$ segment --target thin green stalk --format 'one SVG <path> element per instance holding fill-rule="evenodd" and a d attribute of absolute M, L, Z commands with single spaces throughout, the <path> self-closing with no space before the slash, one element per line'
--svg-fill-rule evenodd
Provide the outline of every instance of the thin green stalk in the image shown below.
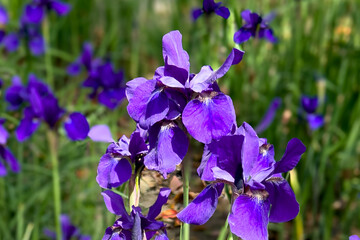
<path fill-rule="evenodd" d="M 183 161 L 183 179 L 184 177 L 183 186 L 183 202 L 184 208 L 188 206 L 189 202 L 189 188 L 191 169 L 191 162 L 189 158 L 185 157 L 185 158 Z M 190 238 L 190 225 L 186 223 L 182 223 L 182 240 L 189 240 Z"/>
<path fill-rule="evenodd" d="M 47 75 L 47 81 L 48 85 L 52 88 L 54 88 L 53 75 L 53 71 L 51 57 L 51 52 L 47 50 L 46 52 L 45 50 L 45 64 Z M 50 44 L 50 22 L 48 18 L 45 18 L 43 25 L 43 33 L 46 44 L 46 48 L 49 48 Z"/>
<path fill-rule="evenodd" d="M 50 151 L 50 156 L 52 165 L 53 187 L 54 201 L 55 219 L 56 235 L 58 240 L 62 239 L 61 225 L 60 221 L 61 207 L 61 194 L 60 181 L 59 172 L 58 159 L 58 155 L 57 151 L 58 143 L 57 133 L 51 130 L 48 130 L 47 134 L 49 147 Z"/>

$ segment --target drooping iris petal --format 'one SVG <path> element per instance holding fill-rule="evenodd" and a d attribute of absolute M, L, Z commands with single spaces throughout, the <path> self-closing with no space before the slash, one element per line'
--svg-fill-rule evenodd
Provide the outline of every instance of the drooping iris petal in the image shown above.
<path fill-rule="evenodd" d="M 178 219 L 186 223 L 198 225 L 202 225 L 208 221 L 215 211 L 218 203 L 218 198 L 222 191 L 218 191 L 217 186 L 222 190 L 224 184 L 220 183 L 215 183 L 217 184 L 212 184 L 207 186 L 187 207 L 177 214 Z"/>
<path fill-rule="evenodd" d="M 42 6 L 40 5 L 32 5 L 30 4 L 26 6 L 24 12 L 24 20 L 29 23 L 39 24 L 43 19 L 44 17 L 44 10 Z"/>
<path fill-rule="evenodd" d="M 81 64 L 77 61 L 76 61 L 72 63 L 67 67 L 67 73 L 71 76 L 75 76 L 79 74 L 81 70 Z"/>
<path fill-rule="evenodd" d="M 63 16 L 68 14 L 71 9 L 71 6 L 69 4 L 56 0 L 52 0 L 50 3 L 50 8 L 52 8 L 58 15 Z"/>
<path fill-rule="evenodd" d="M 113 110 L 114 109 L 120 104 L 125 97 L 125 89 L 123 88 L 119 88 L 121 89 L 111 89 L 102 91 L 98 96 L 98 99 L 100 103 Z"/>
<path fill-rule="evenodd" d="M 64 123 L 64 127 L 67 134 L 70 139 L 74 141 L 81 140 L 85 139 L 88 135 L 90 129 L 89 125 L 85 116 L 78 112 L 73 112 L 75 113 L 70 114 L 68 118 Z"/>
<path fill-rule="evenodd" d="M 202 9 L 198 8 L 197 9 L 193 9 L 192 14 L 193 19 L 194 21 L 198 19 L 203 13 Z"/>
<path fill-rule="evenodd" d="M 263 183 L 265 184 L 266 190 L 269 194 L 269 200 L 271 204 L 271 207 L 269 219 L 272 222 L 284 222 L 289 221 L 295 218 L 299 211 L 299 205 L 297 201 L 294 193 L 290 186 L 286 180 L 282 178 L 271 178 Z"/>
<path fill-rule="evenodd" d="M 104 199 L 105 204 L 108 210 L 109 211 L 114 214 L 120 216 L 121 219 L 128 220 L 129 218 L 123 200 L 121 196 L 109 190 L 105 190 L 105 191 L 101 193 Z"/>
<path fill-rule="evenodd" d="M 4 45 L 7 50 L 7 51 L 12 52 L 17 50 L 19 46 L 20 42 L 19 36 L 15 33 L 10 33 L 4 37 L 3 42 Z"/>
<path fill-rule="evenodd" d="M 264 38 L 270 42 L 272 43 L 276 43 L 277 41 L 277 39 L 273 33 L 273 30 L 268 28 L 269 29 L 260 29 L 259 32 L 259 38 Z"/>
<path fill-rule="evenodd" d="M 149 127 L 165 118 L 169 110 L 169 101 L 167 96 L 164 91 L 155 91 L 151 96 L 147 104 L 146 108 L 144 121 L 140 121 L 140 125 L 143 126 Z"/>
<path fill-rule="evenodd" d="M 114 142 L 111 132 L 108 126 L 106 125 L 96 125 L 92 127 L 91 128 L 88 134 L 88 135 L 91 139 L 92 140 L 96 142 Z"/>
<path fill-rule="evenodd" d="M 252 35 L 251 31 L 248 30 L 244 28 L 240 28 L 236 33 L 235 31 L 234 37 L 233 39 L 235 43 L 240 44 L 245 42 L 249 40 Z"/>
<path fill-rule="evenodd" d="M 217 157 L 216 155 L 211 153 L 212 152 L 208 149 L 208 145 L 205 145 L 204 150 L 202 157 L 201 163 L 197 170 L 197 172 L 200 177 L 203 181 L 215 181 L 214 175 L 213 174 L 211 170 L 213 167 L 217 166 Z"/>
<path fill-rule="evenodd" d="M 25 141 L 28 138 L 36 131 L 40 124 L 40 121 L 35 119 L 24 117 L 20 122 L 20 123 L 15 132 L 15 134 L 19 142 Z"/>
<path fill-rule="evenodd" d="M 145 117 L 145 115 L 147 104 L 152 93 L 155 89 L 156 80 L 149 80 L 141 84 L 135 89 L 134 94 L 129 100 L 129 103 L 127 107 L 127 110 L 131 118 L 132 118 L 137 122 L 138 122 Z"/>
<path fill-rule="evenodd" d="M 144 161 L 145 166 L 149 169 L 158 171 L 166 178 L 167 174 L 172 172 L 176 169 L 176 165 L 181 163 L 187 152 L 189 142 L 184 132 L 176 125 L 171 123 L 165 125 L 157 124 L 149 129 L 149 133 L 150 139 L 149 138 L 150 148 L 149 153 L 145 156 Z"/>
<path fill-rule="evenodd" d="M 235 181 L 235 180 L 231 174 L 224 170 L 216 166 L 211 169 L 213 173 L 215 179 L 216 179 L 230 183 L 234 183 Z"/>
<path fill-rule="evenodd" d="M 307 120 L 309 124 L 310 129 L 314 131 L 315 130 L 323 126 L 324 124 L 324 117 L 322 115 L 316 114 L 308 114 L 307 116 Z"/>
<path fill-rule="evenodd" d="M 4 122 L 0 123 L 0 144 L 5 145 L 9 136 L 9 134 L 5 128 L 3 127 L 3 123 Z"/>
<path fill-rule="evenodd" d="M 103 155 L 98 165 L 96 181 L 97 181 L 100 187 L 110 189 L 114 187 L 117 187 L 129 180 L 131 176 L 132 170 L 131 166 L 127 159 L 124 158 L 120 159 L 115 158 L 112 154 L 108 153 Z"/>
<path fill-rule="evenodd" d="M 230 229 L 232 233 L 245 240 L 268 240 L 268 232 L 267 227 L 269 220 L 268 214 L 270 209 L 270 202 L 257 197 L 251 197 L 244 195 L 240 195 L 234 202 L 231 212 L 228 218 Z"/>
<path fill-rule="evenodd" d="M 266 130 L 273 121 L 275 117 L 277 111 L 281 104 L 281 99 L 277 97 L 272 101 L 260 123 L 255 127 L 255 131 L 259 134 Z"/>
<path fill-rule="evenodd" d="M 0 5 L 0 24 L 5 25 L 7 24 L 8 20 L 8 15 L 6 10 L 5 7 L 4 7 Z"/>
<path fill-rule="evenodd" d="M 147 217 L 149 219 L 154 219 L 160 214 L 162 206 L 166 203 L 171 192 L 171 189 L 169 188 L 161 188 L 157 199 L 155 203 L 149 208 L 149 211 Z"/>
<path fill-rule="evenodd" d="M 164 35 L 162 40 L 163 50 L 163 54 L 164 62 L 168 64 L 168 65 L 172 65 L 185 70 L 189 72 L 190 63 L 189 62 L 189 57 L 188 53 L 184 50 L 183 51 L 182 42 L 182 37 L 181 33 L 177 30 L 176 31 L 172 31 Z"/>
<path fill-rule="evenodd" d="M 20 165 L 16 158 L 15 157 L 8 148 L 4 147 L 1 147 L 0 152 L 1 150 L 1 156 L 7 163 L 10 167 L 12 171 L 16 173 L 20 171 Z"/>
<path fill-rule="evenodd" d="M 306 151 L 306 147 L 305 146 L 299 139 L 295 138 L 294 138 L 289 141 L 284 154 L 282 158 L 279 162 L 276 162 L 275 167 L 274 174 L 279 173 L 287 172 L 291 170 L 296 166 L 300 159 L 302 154 Z"/>
<path fill-rule="evenodd" d="M 357 235 L 353 235 L 349 237 L 349 240 L 360 240 L 360 236 L 359 238 Z"/>
<path fill-rule="evenodd" d="M 224 19 L 228 19 L 230 15 L 230 12 L 228 8 L 223 6 L 220 7 L 215 10 L 215 12 L 216 14 L 224 18 Z"/>
<path fill-rule="evenodd" d="M 29 46 L 31 53 L 35 56 L 42 55 L 45 51 L 45 42 L 44 38 L 40 35 L 31 37 L 29 42 Z"/>
<path fill-rule="evenodd" d="M 212 97 L 206 97 L 200 100 L 199 99 L 195 99 L 189 102 L 186 106 L 183 112 L 183 122 L 189 133 L 197 140 L 203 143 L 210 143 L 214 139 L 218 139 L 223 136 L 229 133 L 232 127 L 235 122 L 235 112 L 234 107 L 232 101 L 230 97 L 219 92 L 216 96 Z"/>

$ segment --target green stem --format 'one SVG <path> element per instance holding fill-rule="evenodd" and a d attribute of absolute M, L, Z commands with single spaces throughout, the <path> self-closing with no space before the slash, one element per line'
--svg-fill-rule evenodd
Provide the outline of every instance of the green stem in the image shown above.
<path fill-rule="evenodd" d="M 53 71 L 52 67 L 51 54 L 48 48 L 49 48 L 50 44 L 50 22 L 48 18 L 45 18 L 43 25 L 43 33 L 46 45 L 47 50 L 45 52 L 45 64 L 47 75 L 47 81 L 48 85 L 52 88 L 54 88 L 53 83 Z"/>
<path fill-rule="evenodd" d="M 49 147 L 50 151 L 50 155 L 52 166 L 53 187 L 54 201 L 55 219 L 55 223 L 57 239 L 60 240 L 62 239 L 61 225 L 60 221 L 61 207 L 61 200 L 60 181 L 59 172 L 58 159 L 57 148 L 58 144 L 58 140 L 56 132 L 51 130 L 48 130 L 47 134 Z"/>
<path fill-rule="evenodd" d="M 189 186 L 190 180 L 191 166 L 191 162 L 189 158 L 188 157 L 184 157 L 186 158 L 183 161 L 183 179 L 184 177 L 183 186 L 183 202 L 184 208 L 188 206 L 189 202 Z M 182 223 L 182 239 L 185 240 L 189 240 L 190 238 L 190 225 L 186 223 Z"/>

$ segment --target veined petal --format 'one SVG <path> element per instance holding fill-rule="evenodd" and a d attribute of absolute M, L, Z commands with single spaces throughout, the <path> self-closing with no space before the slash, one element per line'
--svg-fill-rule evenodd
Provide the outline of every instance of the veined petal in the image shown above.
<path fill-rule="evenodd" d="M 129 220 L 129 216 L 127 212 L 126 211 L 123 200 L 121 196 L 109 190 L 107 190 L 101 193 L 104 199 L 105 204 L 108 210 L 109 211 L 114 214 L 120 216 L 120 218 L 125 220 Z"/>
<path fill-rule="evenodd" d="M 111 189 L 111 188 L 120 186 L 120 185 L 129 180 L 131 176 L 132 170 L 131 166 L 127 159 L 123 158 L 124 159 L 117 159 L 112 156 L 112 154 L 108 153 L 103 155 L 98 165 L 96 181 L 97 181 L 100 187 L 105 188 Z"/>
<path fill-rule="evenodd" d="M 88 134 L 88 135 L 90 138 L 92 140 L 96 142 L 114 142 L 111 132 L 108 126 L 104 124 L 105 125 L 96 125 L 91 128 Z"/>
<path fill-rule="evenodd" d="M 136 78 L 126 83 L 126 96 L 128 100 L 129 101 L 130 101 L 135 93 L 135 89 L 139 86 L 143 84 L 147 81 L 149 81 L 145 78 L 141 77 L 137 78 Z"/>
<path fill-rule="evenodd" d="M 176 30 L 177 31 L 172 31 L 164 35 L 162 40 L 163 48 L 163 52 L 164 62 L 165 62 L 169 65 L 171 65 L 184 69 L 188 72 L 189 72 L 190 63 L 189 62 L 189 57 L 188 53 L 184 50 L 183 51 L 182 42 L 182 36 L 180 32 Z"/>
<path fill-rule="evenodd" d="M 235 201 L 228 219 L 231 232 L 241 238 L 245 240 L 268 240 L 268 232 L 267 227 L 269 220 L 268 216 L 270 208 L 270 203 L 267 199 L 262 199 L 259 197 L 250 197 L 246 195 L 240 195 Z"/>
<path fill-rule="evenodd" d="M 179 213 L 177 215 L 178 219 L 186 223 L 198 225 L 201 225 L 207 222 L 216 210 L 219 195 L 222 194 L 218 190 L 216 185 L 219 185 L 222 191 L 224 184 L 220 183 L 212 184 L 207 186 L 190 204 Z"/>
<path fill-rule="evenodd" d="M 166 178 L 167 174 L 172 172 L 176 169 L 176 165 L 181 163 L 187 152 L 189 142 L 184 132 L 176 125 L 172 123 L 167 124 L 163 125 L 162 127 L 160 123 L 153 126 L 149 129 L 149 138 L 150 148 L 149 153 L 145 156 L 144 161 L 145 166 L 149 169 L 158 171 Z"/>
<path fill-rule="evenodd" d="M 279 173 L 287 172 L 291 170 L 296 166 L 300 159 L 302 154 L 306 151 L 306 147 L 305 146 L 299 139 L 295 138 L 294 138 L 289 141 L 284 154 L 281 160 L 277 162 L 276 161 L 275 167 L 274 174 Z"/>
<path fill-rule="evenodd" d="M 147 217 L 149 219 L 154 219 L 160 214 L 162 206 L 166 203 L 171 192 L 171 189 L 169 188 L 161 188 L 157 199 L 155 203 L 149 208 L 149 211 Z"/>
<path fill-rule="evenodd" d="M 266 190 L 269 194 L 269 200 L 271 204 L 270 216 L 269 218 L 271 222 L 284 222 L 289 221 L 295 218 L 299 212 L 299 205 L 297 201 L 294 193 L 290 186 L 286 180 L 282 178 L 271 178 L 264 182 Z"/>
<path fill-rule="evenodd" d="M 153 93 L 150 98 L 146 106 L 146 109 L 144 121 L 140 121 L 140 125 L 144 126 L 149 127 L 165 118 L 169 110 L 169 100 L 165 92 L 161 90 L 160 91 L 158 90 Z"/>
<path fill-rule="evenodd" d="M 64 123 L 64 127 L 67 134 L 70 139 L 74 141 L 80 140 L 84 140 L 88 135 L 90 128 L 86 118 L 84 115 L 78 112 L 73 112 L 75 113 L 70 114 L 68 118 Z"/>
<path fill-rule="evenodd" d="M 233 124 L 235 123 L 235 112 L 234 107 L 232 101 L 230 97 L 222 93 L 218 93 L 215 97 L 205 97 L 201 99 L 195 99 L 189 102 L 186 106 L 183 112 L 183 122 L 189 133 L 197 140 L 203 143 L 210 143 L 214 139 L 218 139 L 223 136 L 229 133 Z"/>

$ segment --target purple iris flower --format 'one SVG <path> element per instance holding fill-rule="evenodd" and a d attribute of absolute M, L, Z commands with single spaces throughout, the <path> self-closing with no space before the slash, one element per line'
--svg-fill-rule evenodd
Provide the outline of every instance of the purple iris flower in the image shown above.
<path fill-rule="evenodd" d="M 64 214 L 63 213 L 60 217 L 61 226 L 62 234 L 62 240 L 91 240 L 91 237 L 89 236 L 80 234 L 80 232 L 78 228 L 72 224 L 68 216 Z M 45 235 L 51 239 L 57 239 L 56 237 L 56 233 L 48 229 L 45 229 L 44 232 Z"/>
<path fill-rule="evenodd" d="M 19 141 L 23 141 L 30 137 L 38 128 L 41 122 L 42 121 L 46 122 L 51 129 L 55 129 L 58 123 L 65 113 L 65 110 L 58 105 L 58 101 L 47 85 L 40 80 L 35 75 L 30 74 L 27 86 L 23 86 L 19 77 L 14 77 L 12 86 L 8 88 L 5 94 L 5 98 L 9 105 L 9 110 L 15 110 L 19 108 L 23 105 L 26 105 L 23 112 L 23 117 L 16 131 L 16 136 Z M 69 138 L 74 141 L 77 140 L 82 140 L 87 137 L 89 130 L 89 126 L 85 117 L 80 113 L 71 113 L 64 122 L 64 128 Z"/>
<path fill-rule="evenodd" d="M 4 127 L 5 119 L 0 118 L 0 177 L 5 176 L 7 173 L 6 167 L 3 163 L 3 161 L 7 163 L 12 171 L 16 173 L 20 171 L 20 166 L 17 160 L 11 152 L 6 146 L 7 140 L 9 136 L 9 134 L 5 128 Z"/>
<path fill-rule="evenodd" d="M 360 236 L 359 238 L 357 235 L 353 235 L 349 237 L 349 240 L 360 240 Z"/>
<path fill-rule="evenodd" d="M 254 12 L 253 13 L 249 10 L 244 10 L 241 14 L 242 18 L 245 20 L 246 24 L 241 27 L 234 35 L 234 42 L 240 44 L 247 41 L 252 37 L 264 38 L 270 42 L 273 43 L 277 42 L 277 38 L 273 35 L 273 30 L 267 25 L 271 22 L 275 15 L 272 13 L 268 15 L 263 18 L 258 14 Z"/>
<path fill-rule="evenodd" d="M 201 8 L 194 9 L 192 12 L 193 19 L 195 20 L 201 16 L 203 14 L 210 14 L 214 12 L 216 14 L 226 19 L 229 17 L 230 13 L 229 9 L 227 7 L 221 6 L 222 4 L 222 2 L 215 3 L 214 0 L 204 0 L 203 3 L 203 7 Z"/>
<path fill-rule="evenodd" d="M 9 19 L 7 11 L 5 7 L 1 5 L 0 6 L 0 23 L 1 25 L 5 25 L 7 24 Z"/>
<path fill-rule="evenodd" d="M 180 220 L 187 223 L 196 224 L 204 224 L 213 214 L 217 205 L 217 198 L 221 193 L 224 183 L 228 184 L 232 187 L 233 195 L 233 202 L 231 211 L 228 219 L 231 232 L 245 240 L 255 239 L 264 240 L 268 239 L 268 233 L 267 226 L 269 221 L 274 222 L 283 222 L 288 221 L 296 217 L 299 211 L 299 205 L 296 200 L 295 195 L 290 186 L 281 174 L 291 170 L 296 166 L 306 148 L 299 139 L 294 138 L 290 140 L 283 156 L 281 160 L 277 162 L 274 159 L 274 147 L 270 144 L 268 144 L 266 139 L 259 138 L 250 125 L 245 123 L 237 130 L 234 135 L 225 136 L 205 146 L 202 162 L 198 170 L 202 180 L 214 182 L 208 186 L 183 210 L 177 215 Z"/>
<path fill-rule="evenodd" d="M 117 187 L 129 180 L 131 176 L 132 172 L 132 168 L 130 163 L 134 163 L 136 165 L 143 165 L 143 156 L 148 152 L 148 147 L 144 139 L 140 134 L 139 130 L 135 130 L 131 136 L 129 140 L 125 135 L 120 138 L 118 142 L 114 142 L 109 145 L 106 151 L 106 154 L 101 157 L 98 167 L 96 180 L 100 187 L 110 189 L 114 187 Z M 97 129 L 92 131 L 92 139 L 98 139 L 103 137 L 99 136 L 103 133 L 95 130 L 100 130 L 102 129 Z"/>
<path fill-rule="evenodd" d="M 135 78 L 127 83 L 126 93 L 129 103 L 127 109 L 130 116 L 144 129 L 148 129 L 150 148 L 149 153 L 144 160 L 146 168 L 161 172 L 164 177 L 175 169 L 176 165 L 180 163 L 187 152 L 188 140 L 182 126 L 185 126 L 189 134 L 197 140 L 204 143 L 209 143 L 213 140 L 229 133 L 235 123 L 235 113 L 231 98 L 221 92 L 215 80 L 224 76 L 231 66 L 240 62 L 244 53 L 234 48 L 221 67 L 215 71 L 209 66 L 204 66 L 198 74 L 189 74 L 190 65 L 188 53 L 182 47 L 182 34 L 178 31 L 173 31 L 164 35 L 163 40 L 163 56 L 165 65 L 156 69 L 153 79 Z"/>
<path fill-rule="evenodd" d="M 266 130 L 273 121 L 275 117 L 276 113 L 278 109 L 281 105 L 281 99 L 277 97 L 275 98 L 274 98 L 261 121 L 256 127 L 255 129 L 258 134 L 259 134 Z"/>
<path fill-rule="evenodd" d="M 70 10 L 71 10 L 71 6 L 67 3 L 57 0 L 33 0 L 30 4 L 26 5 L 25 9 L 24 10 L 24 20 L 29 23 L 40 24 L 42 21 L 45 15 L 45 10 L 49 10 L 47 11 L 54 10 L 59 16 L 67 15 Z"/>
<path fill-rule="evenodd" d="M 107 209 L 114 214 L 120 216 L 114 223 L 112 226 L 107 228 L 103 237 L 102 240 L 112 240 L 116 239 L 133 240 L 137 240 L 150 239 L 155 236 L 155 240 L 168 240 L 166 233 L 166 227 L 164 223 L 154 219 L 160 214 L 162 206 L 166 203 L 171 192 L 170 188 L 161 188 L 157 200 L 149 209 L 148 213 L 145 217 L 141 212 L 141 208 L 133 206 L 130 216 L 126 211 L 123 200 L 121 196 L 109 190 L 102 192 Z"/>
<path fill-rule="evenodd" d="M 318 106 L 318 97 L 316 96 L 312 97 L 303 95 L 301 98 L 301 104 L 306 116 L 305 116 L 311 130 L 315 130 L 323 126 L 324 124 L 324 119 L 323 115 L 317 114 L 315 113 Z"/>
<path fill-rule="evenodd" d="M 3 39 L 3 43 L 8 52 L 13 52 L 17 50 L 20 44 L 20 38 L 18 34 L 16 33 L 8 33 Z"/>

